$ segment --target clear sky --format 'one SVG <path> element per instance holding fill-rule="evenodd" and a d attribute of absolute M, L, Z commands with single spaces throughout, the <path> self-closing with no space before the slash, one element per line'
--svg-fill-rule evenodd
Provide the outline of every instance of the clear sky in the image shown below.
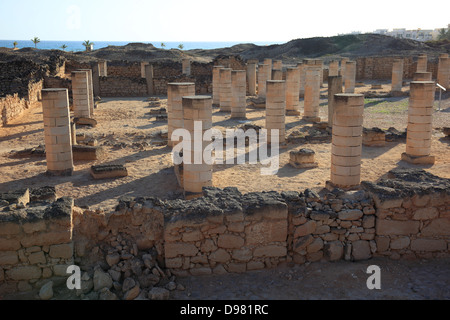
<path fill-rule="evenodd" d="M 146 42 L 151 41 L 212 41 L 217 42 L 228 41 L 251 42 L 264 41 L 285 42 L 293 39 L 320 36 L 329 36 L 356 31 L 368 32 L 384 28 L 431 29 L 445 27 L 450 23 L 450 0 L 420 1 L 377 0 L 307 0 L 258 0 L 121 0 L 0 0 L 0 40 L 28 40 L 35 36 L 43 40 L 56 40 L 77 41 L 81 40 Z"/>

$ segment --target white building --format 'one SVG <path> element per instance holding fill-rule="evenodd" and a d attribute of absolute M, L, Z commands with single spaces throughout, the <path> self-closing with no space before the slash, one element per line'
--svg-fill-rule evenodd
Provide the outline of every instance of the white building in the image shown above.
<path fill-rule="evenodd" d="M 377 29 L 372 33 L 386 35 L 398 38 L 409 39 L 419 41 L 429 41 L 438 39 L 439 31 L 443 28 L 438 28 L 433 30 L 429 29 L 423 29 L 407 30 L 404 28 L 396 28 L 391 31 L 387 29 Z M 444 29 L 448 30 L 450 28 L 450 24 Z"/>

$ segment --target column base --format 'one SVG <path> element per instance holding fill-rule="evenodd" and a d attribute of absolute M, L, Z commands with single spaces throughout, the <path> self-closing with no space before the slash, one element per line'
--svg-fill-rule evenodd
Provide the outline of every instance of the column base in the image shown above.
<path fill-rule="evenodd" d="M 433 165 L 435 162 L 435 157 L 433 156 L 428 155 L 426 156 L 414 156 L 404 153 L 402 153 L 401 158 L 402 160 L 412 164 L 429 164 Z"/>
<path fill-rule="evenodd" d="M 301 114 L 301 112 L 297 110 L 286 110 L 286 115 L 291 116 L 300 116 Z"/>
<path fill-rule="evenodd" d="M 305 121 L 317 123 L 321 121 L 321 118 L 319 117 L 315 117 L 303 116 L 302 120 L 306 120 Z"/>
<path fill-rule="evenodd" d="M 184 195 L 185 200 L 190 200 L 202 197 L 203 195 L 203 193 L 195 193 L 186 191 L 185 190 Z"/>
<path fill-rule="evenodd" d="M 330 181 L 326 181 L 325 186 L 326 189 L 330 191 L 331 191 L 337 188 L 345 190 L 345 191 L 360 190 L 360 184 L 356 185 L 347 186 L 337 185 L 333 183 Z"/>
<path fill-rule="evenodd" d="M 46 174 L 50 176 L 72 176 L 73 174 L 73 168 L 69 169 L 63 170 L 47 170 Z"/>
<path fill-rule="evenodd" d="M 397 97 L 406 96 L 407 94 L 406 92 L 400 91 L 390 91 L 390 95 L 393 97 Z"/>
<path fill-rule="evenodd" d="M 298 163 L 294 161 L 289 161 L 289 164 L 295 168 L 299 169 L 312 168 L 316 168 L 318 167 L 318 163 L 317 162 L 305 163 Z"/>

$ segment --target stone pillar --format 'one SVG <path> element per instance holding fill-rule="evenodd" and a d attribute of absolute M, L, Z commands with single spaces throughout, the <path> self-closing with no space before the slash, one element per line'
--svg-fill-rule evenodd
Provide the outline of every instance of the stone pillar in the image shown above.
<path fill-rule="evenodd" d="M 316 66 L 320 67 L 320 85 L 322 88 L 323 84 L 323 60 L 321 59 L 315 59 L 314 61 Z"/>
<path fill-rule="evenodd" d="M 73 105 L 74 117 L 79 118 L 90 118 L 89 88 L 88 87 L 88 72 L 84 71 L 74 71 L 71 73 L 72 79 L 72 89 Z"/>
<path fill-rule="evenodd" d="M 282 69 L 273 69 L 272 72 L 272 80 L 283 80 L 283 73 Z"/>
<path fill-rule="evenodd" d="M 311 65 L 306 67 L 306 74 L 304 102 L 304 112 L 303 119 L 308 121 L 315 122 L 320 122 L 319 112 L 320 94 L 320 68 Z"/>
<path fill-rule="evenodd" d="M 71 175 L 73 171 L 73 162 L 71 138 L 68 89 L 42 89 L 42 101 L 44 128 L 45 148 L 46 152 L 47 172 L 52 175 Z"/>
<path fill-rule="evenodd" d="M 190 96 L 195 95 L 195 83 L 168 83 L 168 96 L 167 105 L 168 127 L 168 146 L 172 146 L 175 144 L 171 141 L 171 137 L 174 130 L 184 127 L 183 122 L 184 114 L 183 116 L 182 99 L 183 96 Z"/>
<path fill-rule="evenodd" d="M 191 75 L 191 59 L 189 58 L 183 58 L 182 61 L 182 74 L 189 76 Z"/>
<path fill-rule="evenodd" d="M 413 74 L 413 81 L 431 81 L 432 79 L 432 73 L 430 72 L 417 72 Z"/>
<path fill-rule="evenodd" d="M 270 72 L 271 72 L 271 71 L 273 68 L 272 59 L 266 58 L 263 63 L 264 64 L 268 65 L 269 67 Z M 271 77 L 271 73 L 268 73 L 270 74 L 267 76 Z M 270 78 L 266 80 L 271 80 L 271 78 Z"/>
<path fill-rule="evenodd" d="M 203 151 L 212 141 L 203 141 L 203 135 L 205 131 L 212 128 L 212 98 L 209 96 L 186 96 L 182 98 L 182 103 L 184 118 L 184 128 L 190 132 L 191 136 L 188 149 L 183 148 L 183 185 L 186 197 L 202 193 L 202 187 L 212 186 L 212 164 L 206 164 L 203 155 Z M 194 121 L 201 121 L 202 126 L 201 136 L 194 136 Z M 200 150 L 195 149 L 194 141 L 201 146 Z M 190 163 L 187 163 L 186 156 L 190 154 Z M 201 157 L 202 161 L 199 163 L 194 163 Z"/>
<path fill-rule="evenodd" d="M 352 187 L 360 184 L 360 176 L 362 145 L 362 131 L 364 104 L 364 96 L 361 94 L 335 94 L 332 136 L 331 173 L 331 183 L 338 187 Z"/>
<path fill-rule="evenodd" d="M 345 75 L 346 63 L 350 60 L 347 58 L 343 58 L 340 63 L 341 67 L 340 72 L 340 74 L 343 78 L 344 80 Z"/>
<path fill-rule="evenodd" d="M 269 66 L 269 65 L 264 64 L 260 64 L 259 66 L 258 75 L 258 97 L 265 98 L 266 98 L 266 83 L 269 79 L 270 81 L 271 70 Z"/>
<path fill-rule="evenodd" d="M 417 72 L 427 72 L 427 55 L 425 54 L 423 54 L 418 57 L 417 66 Z"/>
<path fill-rule="evenodd" d="M 306 75 L 304 65 L 303 63 L 299 63 L 298 62 L 297 67 L 299 70 L 299 77 L 300 75 L 299 84 L 299 98 L 303 98 L 304 97 L 305 83 L 305 77 Z"/>
<path fill-rule="evenodd" d="M 255 96 L 256 94 L 256 63 L 248 63 L 247 66 L 247 76 L 248 88 L 248 92 L 250 96 Z"/>
<path fill-rule="evenodd" d="M 283 69 L 282 64 L 282 60 L 274 60 L 273 63 L 272 69 L 275 70 L 281 70 Z"/>
<path fill-rule="evenodd" d="M 432 81 L 414 81 L 410 83 L 410 95 L 408 111 L 407 139 L 406 144 L 406 152 L 402 154 L 402 160 L 415 164 L 434 164 L 435 160 L 435 157 L 430 155 L 432 136 L 432 120 L 434 100 L 435 90 L 435 83 Z"/>
<path fill-rule="evenodd" d="M 213 69 L 212 88 L 212 102 L 213 106 L 219 106 L 220 104 L 220 69 L 224 68 L 224 66 L 214 66 Z"/>
<path fill-rule="evenodd" d="M 345 74 L 344 79 L 345 93 L 354 93 L 355 89 L 356 73 L 356 62 L 354 61 L 348 61 L 347 63 L 346 61 Z"/>
<path fill-rule="evenodd" d="M 328 128 L 332 129 L 333 124 L 334 104 L 334 95 L 342 93 L 342 76 L 329 76 L 328 79 Z"/>
<path fill-rule="evenodd" d="M 149 64 L 148 64 L 146 65 L 145 66 L 145 75 L 147 86 L 147 94 L 151 96 L 152 95 L 154 95 L 154 89 L 153 80 L 154 74 L 153 65 Z"/>
<path fill-rule="evenodd" d="M 245 119 L 246 117 L 246 70 L 233 70 L 231 73 L 232 89 L 231 112 L 231 118 L 236 118 Z"/>
<path fill-rule="evenodd" d="M 339 61 L 335 60 L 334 60 L 330 62 L 329 67 L 329 76 L 338 76 L 339 74 Z"/>
<path fill-rule="evenodd" d="M 232 98 L 231 85 L 231 73 L 232 69 L 230 68 L 223 68 L 219 70 L 219 75 L 220 89 L 219 93 L 220 99 L 219 97 L 220 111 L 223 112 L 230 112 L 231 110 L 231 102 Z"/>
<path fill-rule="evenodd" d="M 395 59 L 393 64 L 392 73 L 392 78 L 391 91 L 394 92 L 400 92 L 402 91 L 403 79 L 403 70 L 404 60 L 402 59 Z"/>
<path fill-rule="evenodd" d="M 99 64 L 97 63 L 91 63 L 92 72 L 93 84 L 93 92 L 94 96 L 100 96 L 100 82 L 99 75 L 100 77 Z"/>
<path fill-rule="evenodd" d="M 267 83 L 266 113 L 266 120 L 267 138 L 268 143 L 272 142 L 271 141 L 271 134 L 272 130 L 277 129 L 279 130 L 279 143 L 281 144 L 285 142 L 285 115 L 286 111 L 285 88 L 285 81 L 275 80 L 268 80 Z"/>
<path fill-rule="evenodd" d="M 437 82 L 442 86 L 448 90 L 450 89 L 450 59 L 448 54 L 442 54 L 439 56 L 438 71 L 437 78 Z"/>
<path fill-rule="evenodd" d="M 93 74 L 92 69 L 81 69 L 78 71 L 86 71 L 88 74 L 88 86 L 89 96 L 90 114 L 92 118 L 94 114 L 94 108 L 95 104 L 94 99 L 94 91 L 93 78 Z"/>
<path fill-rule="evenodd" d="M 100 60 L 98 61 L 99 71 L 99 76 L 103 77 L 107 77 L 107 61 L 105 60 Z"/>
<path fill-rule="evenodd" d="M 299 68 L 287 68 L 286 71 L 286 115 L 300 115 L 299 91 L 300 83 L 300 72 Z"/>
<path fill-rule="evenodd" d="M 141 78 L 146 78 L 146 71 L 145 69 L 146 65 L 149 65 L 149 62 L 141 62 Z"/>

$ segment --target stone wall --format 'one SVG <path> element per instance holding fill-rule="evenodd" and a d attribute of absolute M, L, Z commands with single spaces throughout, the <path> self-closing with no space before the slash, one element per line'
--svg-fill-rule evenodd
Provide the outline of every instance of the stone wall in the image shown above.
<path fill-rule="evenodd" d="M 377 254 L 391 257 L 392 259 L 431 258 L 439 257 L 449 253 L 450 247 L 450 185 L 448 179 L 440 179 L 424 171 L 419 171 L 413 174 L 402 171 L 392 171 L 386 180 L 382 180 L 377 184 L 365 183 L 365 187 L 373 198 L 376 206 L 376 232 Z"/>
<path fill-rule="evenodd" d="M 393 259 L 438 258 L 450 254 L 450 180 L 437 177 L 422 170 L 394 170 L 389 173 L 388 179 L 375 183 L 363 181 L 361 190 L 346 192 L 340 189 L 313 191 L 261 192 L 242 194 L 235 188 L 205 188 L 203 197 L 191 200 L 162 200 L 155 198 L 122 198 L 114 211 L 95 211 L 72 208 L 72 199 L 60 199 L 52 204 L 39 202 L 26 205 L 26 191 L 14 197 L 2 195 L 0 202 L 0 290 L 28 289 L 40 279 L 62 274 L 62 266 L 72 261 L 86 270 L 98 265 L 116 281 L 132 277 L 147 285 L 158 282 L 164 276 L 163 267 L 178 276 L 235 273 L 274 267 L 283 262 L 301 264 L 306 262 L 347 260 L 352 261 L 364 260 L 376 256 L 385 256 Z"/>
<path fill-rule="evenodd" d="M 10 121 L 17 117 L 21 115 L 24 110 L 40 105 L 40 99 L 41 91 L 43 87 L 43 80 L 41 80 L 36 82 L 32 81 L 28 82 L 27 87 L 26 94 L 22 94 L 20 95 L 17 93 L 0 98 L 0 110 L 1 122 L 2 126 L 6 126 Z"/>
<path fill-rule="evenodd" d="M 417 60 L 412 57 L 361 57 L 356 59 L 356 80 L 391 80 L 392 74 L 392 67 L 395 59 L 404 59 L 403 79 L 412 79 L 417 67 Z M 428 71 L 432 73 L 433 80 L 437 77 L 437 61 L 429 60 L 428 63 Z"/>
<path fill-rule="evenodd" d="M 31 193 L 28 189 L 20 192 L 1 194 L 0 235 L 0 294 L 19 291 L 30 291 L 34 287 L 39 287 L 44 279 L 67 276 L 66 272 L 67 266 L 73 264 L 72 221 L 73 198 L 61 198 L 52 203 L 44 201 L 29 203 Z"/>
<path fill-rule="evenodd" d="M 100 97 L 134 97 L 147 96 L 147 86 L 146 79 L 140 77 L 138 78 L 134 78 L 114 76 L 100 77 Z"/>

